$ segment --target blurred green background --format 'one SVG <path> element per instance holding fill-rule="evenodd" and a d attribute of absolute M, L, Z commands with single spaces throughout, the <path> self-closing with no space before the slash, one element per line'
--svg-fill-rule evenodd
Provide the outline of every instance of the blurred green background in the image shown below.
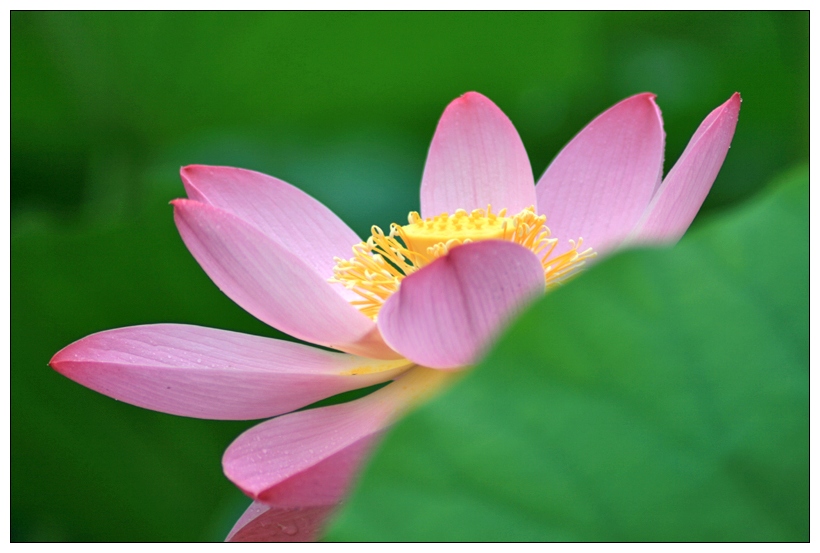
<path fill-rule="evenodd" d="M 373 224 L 384 226 L 418 208 L 418 187 L 427 149 L 440 113 L 451 99 L 473 89 L 493 99 L 518 127 L 537 177 L 566 142 L 597 114 L 626 96 L 643 91 L 657 92 L 667 134 L 666 169 L 675 161 L 702 118 L 737 90 L 745 100 L 731 151 L 699 218 L 706 218 L 744 200 L 785 169 L 808 159 L 808 61 L 809 19 L 807 13 L 160 13 L 11 13 L 12 134 L 11 167 L 12 299 L 11 368 L 11 540 L 141 541 L 222 539 L 249 501 L 221 475 L 221 452 L 250 422 L 197 421 L 145 411 L 91 392 L 51 371 L 46 362 L 61 347 L 92 332 L 120 326 L 161 322 L 191 323 L 281 337 L 223 297 L 188 254 L 174 227 L 168 201 L 183 194 L 178 167 L 193 163 L 234 165 L 266 172 L 301 187 L 330 207 L 362 235 Z"/>

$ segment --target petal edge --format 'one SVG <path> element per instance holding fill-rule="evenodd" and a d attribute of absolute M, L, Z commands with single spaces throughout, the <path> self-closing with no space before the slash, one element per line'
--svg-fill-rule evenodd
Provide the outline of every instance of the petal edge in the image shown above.
<path fill-rule="evenodd" d="M 346 403 L 291 413 L 256 425 L 237 437 L 223 455 L 224 474 L 245 493 L 254 499 L 282 508 L 322 504 L 341 498 L 379 433 L 408 408 L 440 387 L 451 378 L 451 374 L 416 366 L 402 374 L 392 383 L 363 398 Z"/>
<path fill-rule="evenodd" d="M 723 104 L 712 111 L 699 126 L 680 158 L 669 172 L 633 233 L 635 242 L 644 243 L 675 242 L 682 237 L 697 214 L 720 170 L 730 147 L 738 119 L 741 102 L 740 94 L 736 92 Z"/>
<path fill-rule="evenodd" d="M 400 357 L 384 344 L 373 322 L 331 289 L 331 285 L 302 260 L 253 226 L 232 214 L 215 207 L 191 200 L 173 200 L 175 222 L 185 244 L 204 270 L 224 293 L 250 313 L 271 326 L 303 340 L 363 356 L 387 359 Z"/>
<path fill-rule="evenodd" d="M 252 225 L 302 259 L 322 277 L 329 278 L 333 275 L 334 257 L 349 258 L 354 245 L 362 240 L 337 216 L 320 202 L 301 190 L 277 178 L 251 170 L 220 166 L 190 165 L 180 169 L 180 175 L 189 199 L 217 207 L 236 216 Z M 333 289 L 348 299 L 350 295 L 346 289 L 340 286 Z"/>
<path fill-rule="evenodd" d="M 87 387 L 121 401 L 142 407 L 181 416 L 226 420 L 241 420 L 265 418 L 292 411 L 341 392 L 364 387 L 394 378 L 410 365 L 405 361 L 378 361 L 340 353 L 330 352 L 291 342 L 190 325 L 159 324 L 122 328 L 96 333 L 70 344 L 54 355 L 49 365 L 58 372 Z"/>
<path fill-rule="evenodd" d="M 438 124 L 429 149 L 421 185 L 421 213 L 424 218 L 463 209 L 469 212 L 475 209 L 486 209 L 489 203 L 497 210 L 505 208 L 512 214 L 534 205 L 536 200 L 532 170 L 526 151 L 518 133 L 509 119 L 491 100 L 476 92 L 469 92 L 449 103 Z"/>
<path fill-rule="evenodd" d="M 536 187 L 539 213 L 547 216 L 546 224 L 560 241 L 556 253 L 566 250 L 567 240 L 580 238 L 600 254 L 616 247 L 632 230 L 644 211 L 661 181 L 665 138 L 660 111 L 654 100 L 655 94 L 643 93 L 623 100 L 597 117 L 575 136 L 556 157 L 539 180 Z"/>
<path fill-rule="evenodd" d="M 544 291 L 545 281 L 544 270 L 539 259 L 529 250 L 512 242 L 490 240 L 457 246 L 447 256 L 440 258 L 404 279 L 398 291 L 387 300 L 379 313 L 378 324 L 384 338 L 391 347 L 409 359 L 427 367 L 443 369 L 455 369 L 474 363 L 512 315 L 537 294 Z"/>

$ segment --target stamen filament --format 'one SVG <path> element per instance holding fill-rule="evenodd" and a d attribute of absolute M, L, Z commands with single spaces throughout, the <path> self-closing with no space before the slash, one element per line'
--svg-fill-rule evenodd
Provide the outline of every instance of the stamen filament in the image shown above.
<path fill-rule="evenodd" d="M 350 301 L 364 314 L 375 320 L 384 301 L 397 291 L 403 278 L 459 246 L 476 241 L 495 239 L 512 241 L 532 251 L 539 259 L 544 269 L 546 289 L 563 283 L 578 271 L 595 253 L 590 247 L 580 252 L 583 240 L 569 240 L 570 249 L 560 255 L 552 257 L 559 240 L 552 238 L 544 215 L 537 216 L 532 206 L 512 217 L 508 217 L 506 208 L 494 214 L 490 205 L 485 209 L 477 209 L 469 213 L 460 208 L 452 215 L 444 214 L 424 219 L 416 212 L 408 214 L 408 224 L 403 226 L 392 224 L 387 235 L 377 226 L 371 227 L 371 235 L 366 241 L 353 246 L 354 256 L 348 260 L 335 258 L 334 276 L 328 281 L 342 284 L 363 299 Z"/>

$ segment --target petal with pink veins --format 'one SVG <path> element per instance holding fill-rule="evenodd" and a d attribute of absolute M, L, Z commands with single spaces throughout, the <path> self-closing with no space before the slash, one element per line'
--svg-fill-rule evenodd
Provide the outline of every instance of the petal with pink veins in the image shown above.
<path fill-rule="evenodd" d="M 698 128 L 680 158 L 670 171 L 634 231 L 634 241 L 639 243 L 672 242 L 679 240 L 694 219 L 717 176 L 727 154 L 733 137 L 738 118 L 741 102 L 740 93 L 735 93 L 728 101 L 711 112 Z"/>
<path fill-rule="evenodd" d="M 189 199 L 214 206 L 232 214 L 249 223 L 299 257 L 325 279 L 333 277 L 334 257 L 349 258 L 352 254 L 352 246 L 362 241 L 346 224 L 329 209 L 306 193 L 279 179 L 253 171 L 229 167 L 193 165 L 181 168 L 180 174 Z M 333 286 L 334 290 L 350 300 L 353 293 L 340 286 Z"/>
<path fill-rule="evenodd" d="M 389 359 L 399 357 L 386 346 L 373 322 L 331 289 L 331 285 L 300 258 L 250 224 L 224 210 L 191 200 L 174 200 L 173 205 L 177 227 L 187 247 L 208 275 L 226 295 L 254 316 L 285 333 L 306 341 L 369 357 Z"/>
<path fill-rule="evenodd" d="M 400 375 L 395 382 L 363 398 L 347 403 L 292 413 L 261 423 L 242 434 L 229 446 L 223 457 L 223 468 L 227 477 L 252 498 L 280 508 L 321 505 L 338 502 L 347 490 L 378 434 L 402 412 L 440 387 L 451 378 L 452 374 L 416 366 Z"/>
<path fill-rule="evenodd" d="M 142 407 L 177 415 L 211 419 L 238 420 L 264 418 L 292 411 L 338 393 L 391 380 L 411 365 L 407 360 L 382 361 L 326 351 L 290 342 L 189 325 L 159 324 L 117 329 L 93 334 L 68 346 L 56 354 L 49 363 L 55 370 L 83 385 L 116 399 Z"/>
<path fill-rule="evenodd" d="M 660 111 L 655 103 L 653 94 L 643 93 L 622 101 L 600 115 L 582 130 L 555 158 L 537 184 L 538 212 L 547 216 L 546 224 L 559 241 L 555 254 L 569 249 L 568 240 L 582 238 L 585 246 L 594 248 L 600 255 L 614 248 L 629 234 L 649 203 L 661 179 L 664 150 L 664 133 Z"/>
<path fill-rule="evenodd" d="M 489 240 L 455 247 L 449 253 L 405 278 L 398 291 L 385 302 L 378 315 L 379 327 L 386 342 L 394 349 L 409 359 L 425 366 L 442 369 L 456 369 L 474 363 L 487 348 L 505 323 L 535 296 L 544 291 L 545 283 L 544 270 L 539 259 L 529 250 L 512 242 Z"/>
<path fill-rule="evenodd" d="M 514 126 L 503 112 L 489 99 L 477 92 L 469 92 L 451 102 L 440 119 L 428 153 L 421 184 L 421 213 L 424 218 L 463 209 L 469 212 L 475 209 L 486 209 L 490 203 L 496 211 L 505 207 L 512 215 L 536 203 L 533 174 L 525 148 Z"/>
<path fill-rule="evenodd" d="M 320 537 L 320 533 L 326 521 L 336 506 L 332 505 L 317 506 L 283 509 L 274 507 L 258 502 L 253 502 L 236 523 L 226 538 L 225 542 L 308 542 L 317 541 Z"/>

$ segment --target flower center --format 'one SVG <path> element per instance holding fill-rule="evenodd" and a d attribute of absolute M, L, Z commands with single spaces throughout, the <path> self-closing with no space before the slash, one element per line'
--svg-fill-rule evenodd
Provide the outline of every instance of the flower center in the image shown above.
<path fill-rule="evenodd" d="M 414 211 L 408 216 L 409 224 L 401 227 L 401 237 L 407 245 L 408 249 L 419 252 L 426 252 L 428 248 L 435 247 L 440 244 L 455 240 L 461 243 L 465 241 L 478 241 L 492 239 L 505 239 L 505 233 L 515 225 L 515 220 L 502 213 L 496 216 L 490 209 L 486 210 L 476 210 L 469 214 L 463 210 L 457 210 L 454 215 L 442 214 L 431 218 L 423 219 Z"/>
<path fill-rule="evenodd" d="M 477 209 L 469 213 L 463 210 L 424 219 L 416 211 L 408 215 L 408 225 L 391 224 L 388 236 L 377 225 L 371 228 L 372 235 L 366 241 L 353 246 L 354 257 L 348 260 L 335 258 L 334 276 L 329 281 L 340 283 L 357 293 L 361 299 L 350 302 L 366 315 L 375 320 L 384 301 L 398 289 L 403 278 L 436 259 L 445 255 L 455 246 L 490 239 L 511 241 L 529 249 L 542 261 L 547 288 L 560 284 L 576 273 L 586 260 L 596 255 L 591 248 L 581 251 L 582 239 L 569 240 L 569 251 L 553 256 L 558 240 L 552 237 L 545 216 L 537 216 L 532 206 L 513 216 L 507 216 L 505 208 L 496 214 L 489 205 L 486 210 Z"/>

